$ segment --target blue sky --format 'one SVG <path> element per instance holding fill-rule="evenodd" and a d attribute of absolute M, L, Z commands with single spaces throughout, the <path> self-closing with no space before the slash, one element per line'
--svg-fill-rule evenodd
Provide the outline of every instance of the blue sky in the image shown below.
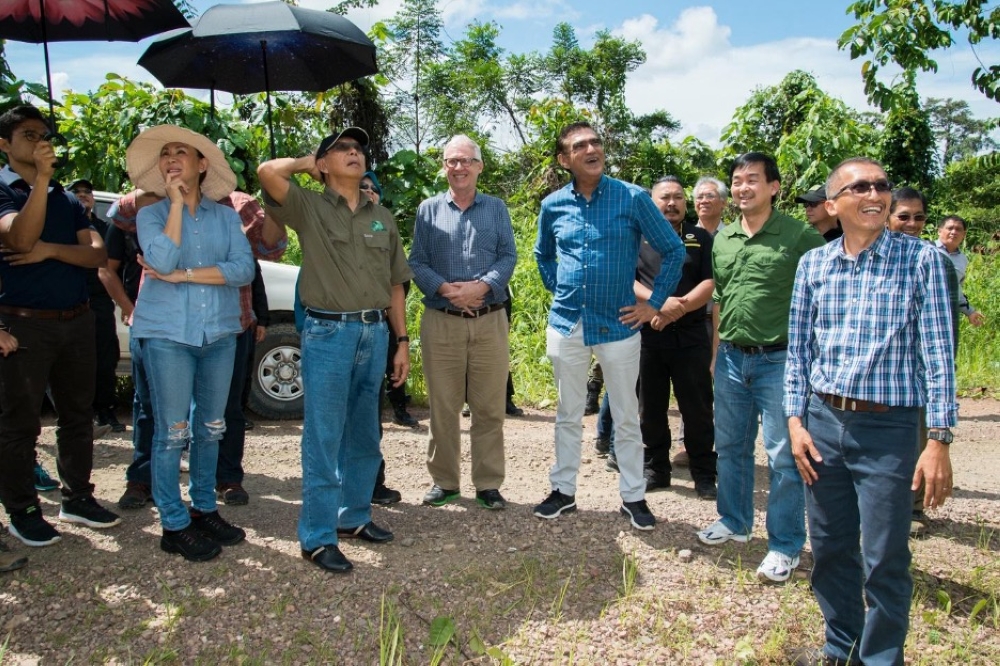
<path fill-rule="evenodd" d="M 501 43 L 509 52 L 544 51 L 550 46 L 553 27 L 562 20 L 573 25 L 582 44 L 589 45 L 595 33 L 605 28 L 622 37 L 639 40 L 647 52 L 647 62 L 630 77 L 626 98 L 634 111 L 642 113 L 663 107 L 683 123 L 682 135 L 693 134 L 715 145 L 732 112 L 757 87 L 777 84 L 792 69 L 803 69 L 815 75 L 824 90 L 858 109 L 866 106 L 860 79 L 860 64 L 835 47 L 838 36 L 854 22 L 845 12 L 849 0 L 777 0 L 696 2 L 672 0 L 442 0 L 439 4 L 445 20 L 446 38 L 459 39 L 470 20 L 495 21 L 502 27 Z M 102 83 L 104 72 L 114 72 L 138 80 L 153 80 L 136 62 L 149 41 L 138 44 L 98 42 L 50 45 L 54 89 L 92 90 Z M 919 86 L 922 96 L 949 97 L 967 100 L 979 118 L 999 115 L 1000 108 L 973 89 L 968 78 L 977 61 L 969 46 L 963 44 L 938 55 L 939 73 L 920 77 Z M 6 42 L 7 60 L 17 76 L 36 81 L 43 81 L 42 46 Z M 348 15 L 363 29 L 394 14 L 401 0 L 383 0 L 378 7 Z M 992 43 L 979 46 L 979 57 L 986 63 L 1000 62 L 1000 46 Z M 336 0 L 299 0 L 300 6 L 323 10 Z M 218 2 L 195 0 L 194 4 L 201 12 Z"/>

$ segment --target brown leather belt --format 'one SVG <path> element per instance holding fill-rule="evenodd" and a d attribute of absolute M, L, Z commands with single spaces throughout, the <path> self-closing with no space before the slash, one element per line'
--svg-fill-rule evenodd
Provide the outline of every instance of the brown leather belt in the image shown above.
<path fill-rule="evenodd" d="M 52 310 L 25 308 L 10 306 L 0 305 L 0 315 L 4 315 L 24 318 L 39 319 L 68 320 L 74 319 L 90 310 L 89 302 L 85 302 L 69 310 Z"/>
<path fill-rule="evenodd" d="M 889 411 L 890 407 L 887 405 L 863 400 L 859 400 L 830 394 L 817 393 L 816 395 L 824 402 L 835 409 L 842 411 L 884 413 Z"/>
<path fill-rule="evenodd" d="M 501 303 L 497 303 L 469 312 L 454 310 L 444 308 L 438 309 L 442 312 L 454 316 L 465 318 L 476 318 L 503 309 L 504 305 Z"/>

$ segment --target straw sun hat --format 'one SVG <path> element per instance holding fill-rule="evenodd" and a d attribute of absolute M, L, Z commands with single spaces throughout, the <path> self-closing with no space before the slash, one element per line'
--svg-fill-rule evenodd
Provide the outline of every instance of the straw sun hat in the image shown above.
<path fill-rule="evenodd" d="M 126 158 L 129 176 L 135 187 L 162 196 L 166 196 L 166 185 L 159 168 L 159 159 L 161 150 L 166 143 L 182 143 L 195 147 L 208 161 L 207 174 L 201 186 L 203 195 L 216 202 L 232 193 L 236 186 L 237 179 L 221 150 L 209 138 L 188 129 L 173 125 L 160 125 L 145 130 L 136 137 L 127 149 Z"/>

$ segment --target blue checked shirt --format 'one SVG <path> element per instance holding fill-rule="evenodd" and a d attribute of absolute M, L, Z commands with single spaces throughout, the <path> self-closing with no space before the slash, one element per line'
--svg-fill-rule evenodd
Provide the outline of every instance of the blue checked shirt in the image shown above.
<path fill-rule="evenodd" d="M 576 191 L 573 182 L 543 199 L 538 220 L 538 234 L 534 252 L 543 284 L 554 296 L 548 324 L 565 336 L 569 336 L 579 321 L 583 324 L 584 344 L 589 346 L 627 339 L 638 332 L 619 321 L 620 309 L 636 303 L 633 287 L 641 240 L 643 236 L 662 257 L 662 265 L 653 285 L 649 304 L 658 310 L 674 291 L 679 281 L 686 250 L 677 233 L 667 224 L 651 199 L 641 188 L 603 175 L 589 201 Z"/>
<path fill-rule="evenodd" d="M 932 245 L 902 234 L 884 231 L 874 243 L 853 259 L 844 253 L 842 238 L 806 253 L 798 266 L 790 308 L 789 344 L 784 382 L 784 410 L 787 417 L 803 417 L 810 392 L 830 394 L 895 406 L 926 406 L 927 427 L 951 427 L 957 421 L 951 303 L 942 256 Z"/>
<path fill-rule="evenodd" d="M 464 211 L 460 210 L 454 202 L 450 192 L 444 192 L 424 201 L 418 207 L 409 261 L 417 285 L 425 295 L 423 301 L 426 307 L 435 309 L 454 308 L 447 299 L 438 294 L 438 289 L 446 282 L 481 280 L 490 287 L 483 302 L 486 306 L 503 302 L 507 299 L 506 289 L 515 267 L 517 257 L 515 240 L 508 210 L 504 202 L 496 197 L 477 192 L 473 205 Z"/>

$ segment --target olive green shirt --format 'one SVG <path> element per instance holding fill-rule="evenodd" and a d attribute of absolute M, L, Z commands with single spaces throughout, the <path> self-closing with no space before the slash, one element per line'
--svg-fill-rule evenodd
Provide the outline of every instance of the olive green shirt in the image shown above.
<path fill-rule="evenodd" d="M 757 233 L 750 238 L 739 220 L 727 226 L 715 236 L 712 259 L 715 284 L 713 299 L 719 306 L 719 339 L 741 345 L 753 346 L 786 343 L 788 338 L 789 311 L 795 275 L 800 258 L 808 251 L 824 245 L 824 238 L 809 225 L 775 210 Z"/>
<path fill-rule="evenodd" d="M 305 190 L 292 181 L 284 205 L 279 205 L 264 193 L 267 210 L 275 219 L 296 231 L 303 254 L 299 289 L 304 307 L 331 312 L 352 312 L 368 309 L 387 309 L 391 303 L 391 287 L 413 278 L 392 213 L 363 196 L 356 210 L 352 211 L 344 198 L 328 187 L 321 193 Z"/>

